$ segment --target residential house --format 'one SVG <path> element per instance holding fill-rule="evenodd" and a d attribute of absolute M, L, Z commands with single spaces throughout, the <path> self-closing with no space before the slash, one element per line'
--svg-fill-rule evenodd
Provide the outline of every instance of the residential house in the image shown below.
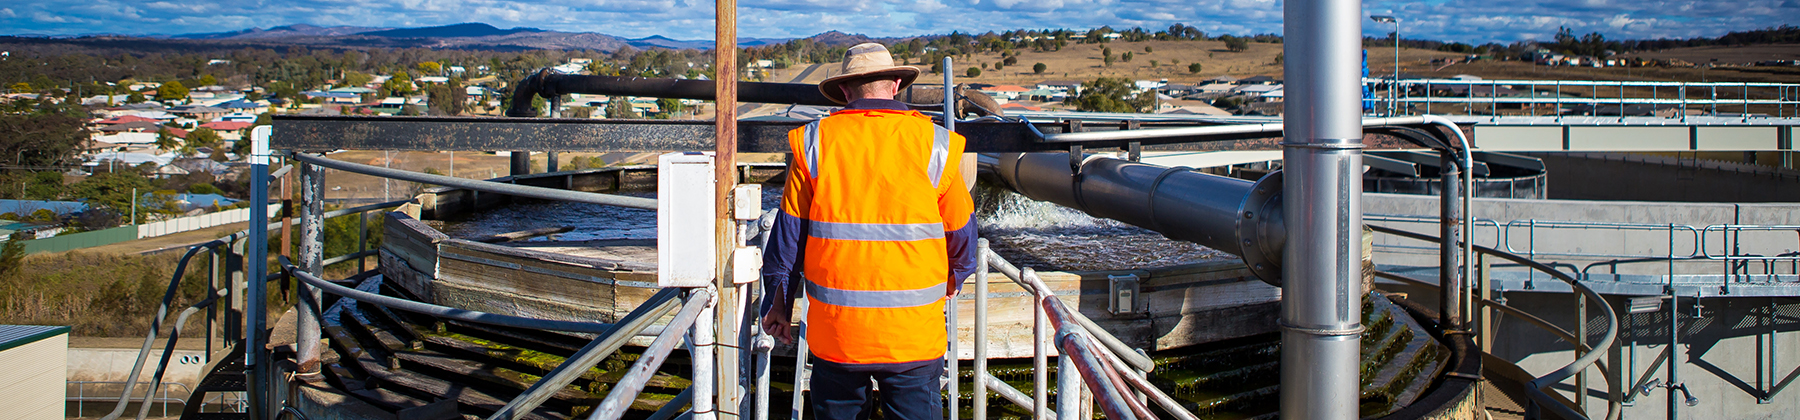
<path fill-rule="evenodd" d="M 1263 75 L 1259 75 L 1242 79 L 1237 81 L 1236 83 L 1242 85 L 1265 85 L 1278 83 L 1278 81 L 1271 76 Z"/>
<path fill-rule="evenodd" d="M 1036 87 L 1040 89 L 1044 89 L 1068 93 L 1070 95 L 1078 95 L 1083 82 L 1075 80 L 1052 80 L 1037 83 Z"/>
<path fill-rule="evenodd" d="M 1016 85 L 997 85 L 980 89 L 980 91 L 996 98 L 999 102 L 1004 103 L 1010 100 L 1018 100 L 1022 94 L 1030 90 Z"/>

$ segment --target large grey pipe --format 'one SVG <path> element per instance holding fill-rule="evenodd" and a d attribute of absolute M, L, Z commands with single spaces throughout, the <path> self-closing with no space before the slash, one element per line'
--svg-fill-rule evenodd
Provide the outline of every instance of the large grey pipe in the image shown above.
<path fill-rule="evenodd" d="M 1288 240 L 1284 252 L 1284 284 L 1281 314 L 1282 337 L 1280 414 L 1289 419 L 1354 419 L 1358 417 L 1360 300 L 1362 126 L 1360 104 L 1360 0 L 1291 0 L 1284 5 L 1286 101 L 1284 119 L 1285 220 Z"/>
<path fill-rule="evenodd" d="M 545 70 L 528 76 L 513 85 L 511 106 L 506 113 L 508 117 L 536 117 L 541 115 L 531 105 L 533 97 L 555 98 L 567 94 L 586 94 L 710 100 L 716 99 L 714 81 L 698 80 L 564 74 Z M 840 106 L 824 96 L 815 84 L 784 83 L 740 82 L 738 86 L 738 101 L 742 102 L 828 106 Z M 958 106 L 960 112 L 978 115 L 1003 115 L 998 103 L 991 97 L 972 90 L 958 88 Z M 905 90 L 896 98 L 918 109 L 942 109 L 944 90 L 921 86 L 917 88 Z"/>
<path fill-rule="evenodd" d="M 995 154 L 995 160 L 983 163 L 1013 190 L 1033 199 L 1052 202 L 1083 211 L 1096 217 L 1109 218 L 1159 232 L 1172 239 L 1191 241 L 1212 248 L 1241 256 L 1258 277 L 1271 284 L 1280 285 L 1282 254 L 1286 233 L 1283 227 L 1280 196 L 1282 174 L 1272 174 L 1257 182 L 1096 156 L 1088 156 L 1080 164 L 1080 176 L 1074 175 L 1068 154 L 1053 153 Z"/>

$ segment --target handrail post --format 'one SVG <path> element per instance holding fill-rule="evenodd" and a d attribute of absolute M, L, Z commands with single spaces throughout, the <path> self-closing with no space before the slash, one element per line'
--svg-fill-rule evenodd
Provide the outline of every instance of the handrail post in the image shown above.
<path fill-rule="evenodd" d="M 717 387 L 736 384 L 718 384 L 714 375 L 716 363 L 714 359 L 715 350 L 714 323 L 718 305 L 709 302 L 702 308 L 698 319 L 694 322 L 689 339 L 692 350 L 690 362 L 692 366 L 693 386 L 692 418 L 696 420 L 708 420 L 717 418 L 716 403 Z M 689 294 L 689 299 L 716 299 L 716 294 L 704 289 L 697 289 Z"/>
<path fill-rule="evenodd" d="M 260 420 L 265 419 L 270 395 L 266 395 L 270 369 L 263 361 L 267 356 L 265 329 L 266 315 L 266 282 L 262 281 L 267 271 L 265 266 L 268 252 L 267 241 L 268 164 L 270 155 L 269 140 L 272 130 L 271 126 L 259 126 L 252 129 L 252 145 L 250 163 L 251 220 L 244 263 L 244 278 L 248 291 L 245 297 L 245 359 L 247 374 L 247 397 L 250 408 L 248 420 Z"/>
<path fill-rule="evenodd" d="M 1050 343 L 1049 319 L 1044 309 L 1044 303 L 1048 296 L 1048 290 L 1038 290 L 1034 287 L 1027 291 L 1032 293 L 1034 298 L 1033 307 L 1034 320 L 1033 324 L 1034 368 L 1034 396 L 1033 418 L 1041 420 L 1048 418 L 1049 411 L 1048 402 L 1048 350 Z M 1035 271 L 1030 268 L 1020 268 L 1021 279 L 1031 277 Z"/>
<path fill-rule="evenodd" d="M 301 226 L 300 262 L 305 271 L 323 276 L 323 211 L 324 171 L 322 167 L 303 162 L 299 166 L 301 174 L 302 215 Z M 297 373 L 307 380 L 320 379 L 321 367 L 321 328 L 318 311 L 323 310 L 313 305 L 323 305 L 322 292 L 303 283 L 296 285 L 295 309 L 297 314 L 296 335 L 296 353 Z"/>
<path fill-rule="evenodd" d="M 975 385 L 972 406 L 973 411 L 972 420 L 987 420 L 988 391 L 984 381 L 988 373 L 987 317 L 988 299 L 988 253 L 989 243 L 986 238 L 978 239 L 977 257 L 978 261 L 975 282 L 975 317 L 973 331 Z"/>
<path fill-rule="evenodd" d="M 368 239 L 368 212 L 357 212 L 358 220 L 358 238 L 356 252 L 360 254 L 367 251 Z M 365 264 L 367 257 L 357 257 L 357 264 L 359 273 L 367 271 L 366 264 Z"/>
<path fill-rule="evenodd" d="M 1080 419 L 1081 404 L 1080 404 L 1083 385 L 1076 368 L 1073 356 L 1066 352 L 1060 352 L 1057 361 L 1057 401 L 1056 420 L 1076 420 Z M 1046 404 L 1040 399 L 1039 404 Z M 1071 326 L 1066 328 L 1079 328 Z"/>

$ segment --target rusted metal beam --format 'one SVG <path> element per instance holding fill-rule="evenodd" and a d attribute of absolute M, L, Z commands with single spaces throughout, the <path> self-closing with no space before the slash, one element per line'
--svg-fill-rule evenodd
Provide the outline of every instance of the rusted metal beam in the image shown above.
<path fill-rule="evenodd" d="M 273 148 L 293 150 L 385 150 L 472 151 L 505 150 L 611 152 L 701 151 L 715 149 L 716 123 L 705 120 L 635 120 L 469 117 L 393 117 L 303 116 L 276 116 Z M 967 151 L 973 153 L 1026 152 L 1066 152 L 1070 143 L 1042 143 L 1037 135 L 1066 132 L 1064 123 L 1032 123 L 1038 134 L 1020 122 L 974 121 L 958 123 L 956 131 L 968 138 Z M 1127 148 L 1131 142 L 1139 142 L 1149 151 L 1281 150 L 1279 133 L 1236 133 L 1080 143 L 1087 149 Z M 802 125 L 805 121 L 738 121 L 738 153 L 787 153 L 787 132 Z M 1363 142 L 1371 149 L 1413 149 L 1422 147 L 1396 136 L 1382 127 L 1369 127 Z M 1083 123 L 1083 131 L 1121 130 L 1127 124 Z M 1146 129 L 1203 125 L 1192 123 L 1144 123 L 1139 126 Z"/>

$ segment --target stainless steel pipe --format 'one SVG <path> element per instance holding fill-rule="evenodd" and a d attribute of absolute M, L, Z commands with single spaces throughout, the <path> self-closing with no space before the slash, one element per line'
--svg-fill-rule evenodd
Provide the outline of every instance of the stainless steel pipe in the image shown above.
<path fill-rule="evenodd" d="M 1282 175 L 1273 174 L 1255 182 L 1098 156 L 1088 156 L 1080 166 L 1079 177 L 1073 172 L 1066 154 L 1048 153 L 999 154 L 989 168 L 1013 190 L 1033 199 L 1052 202 L 1083 211 L 1096 217 L 1105 217 L 1159 232 L 1172 239 L 1190 241 L 1243 257 L 1252 271 L 1264 281 L 1279 285 L 1286 233 L 1281 208 Z"/>
<path fill-rule="evenodd" d="M 1287 245 L 1283 250 L 1283 295 L 1280 322 L 1282 331 L 1280 415 L 1287 419 L 1354 419 L 1359 417 L 1359 375 L 1360 297 L 1362 128 L 1360 102 L 1360 0 L 1294 0 L 1284 4 L 1285 72 L 1289 96 L 1284 107 L 1284 159 L 1287 182 L 1284 187 Z"/>

